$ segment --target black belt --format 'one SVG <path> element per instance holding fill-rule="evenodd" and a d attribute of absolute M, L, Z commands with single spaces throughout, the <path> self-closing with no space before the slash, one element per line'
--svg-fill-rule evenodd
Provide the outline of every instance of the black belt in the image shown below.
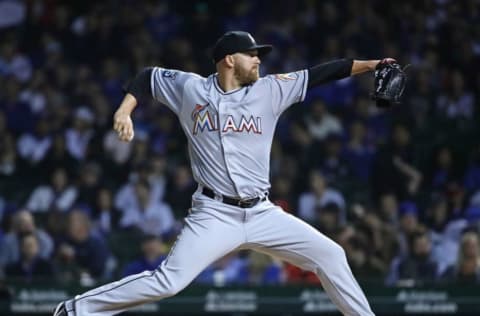
<path fill-rule="evenodd" d="M 262 201 L 264 201 L 267 199 L 266 195 L 262 197 L 258 197 L 245 199 L 240 199 L 221 195 L 221 200 L 218 201 L 231 205 L 236 206 L 243 208 L 250 208 Z M 202 187 L 202 194 L 206 195 L 208 197 L 215 199 L 216 195 L 212 190 L 206 187 Z"/>

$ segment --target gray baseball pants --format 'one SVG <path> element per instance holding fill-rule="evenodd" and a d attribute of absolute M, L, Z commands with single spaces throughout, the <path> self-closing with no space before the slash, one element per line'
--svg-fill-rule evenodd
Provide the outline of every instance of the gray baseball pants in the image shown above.
<path fill-rule="evenodd" d="M 155 301 L 175 295 L 187 286 L 206 267 L 233 250 L 250 249 L 262 252 L 289 262 L 302 268 L 316 273 L 328 295 L 344 315 L 358 315 L 365 316 L 374 315 L 366 298 L 351 272 L 347 262 L 344 250 L 337 244 L 303 221 L 285 212 L 279 207 L 267 200 L 247 209 L 231 206 L 207 197 L 196 191 L 193 197 L 192 209 L 186 218 L 184 227 L 168 256 L 156 270 L 133 275 L 91 290 L 66 302 L 68 316 L 107 316 L 114 315 L 141 304 Z"/>

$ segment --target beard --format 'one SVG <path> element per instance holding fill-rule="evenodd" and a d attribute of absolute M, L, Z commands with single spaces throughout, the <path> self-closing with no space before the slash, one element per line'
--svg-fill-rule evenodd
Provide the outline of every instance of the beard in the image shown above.
<path fill-rule="evenodd" d="M 251 84 L 259 79 L 259 68 L 257 67 L 253 67 L 249 70 L 242 68 L 236 64 L 234 70 L 234 75 L 242 87 L 243 86 L 249 85 Z"/>

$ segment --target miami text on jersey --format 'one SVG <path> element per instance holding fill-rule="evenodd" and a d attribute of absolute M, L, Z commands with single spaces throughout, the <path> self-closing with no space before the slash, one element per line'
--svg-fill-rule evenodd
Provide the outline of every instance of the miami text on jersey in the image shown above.
<path fill-rule="evenodd" d="M 230 131 L 237 132 L 248 132 L 252 131 L 253 133 L 260 134 L 262 133 L 261 118 L 251 116 L 247 119 L 243 114 L 240 119 L 236 121 L 232 115 L 228 115 L 222 125 L 222 132 L 226 132 Z M 196 135 L 199 131 L 202 132 L 206 130 L 209 131 L 218 131 L 220 126 L 218 116 L 202 109 L 203 110 L 196 111 L 196 114 L 192 113 L 193 127 L 193 134 Z"/>

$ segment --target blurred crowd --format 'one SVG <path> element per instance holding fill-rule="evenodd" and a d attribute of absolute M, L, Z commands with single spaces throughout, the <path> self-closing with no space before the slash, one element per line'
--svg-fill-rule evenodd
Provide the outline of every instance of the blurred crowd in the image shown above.
<path fill-rule="evenodd" d="M 130 143 L 120 142 L 111 128 L 113 113 L 123 97 L 122 87 L 143 67 L 154 65 L 196 72 L 205 76 L 215 71 L 209 54 L 216 39 L 227 30 L 249 30 L 259 42 L 272 43 L 276 48 L 262 63 L 262 74 L 290 72 L 336 58 L 375 59 L 393 57 L 408 68 L 409 81 L 402 104 L 387 110 L 377 109 L 369 97 L 374 81 L 371 73 L 310 89 L 305 102 L 292 106 L 279 120 L 271 155 L 271 200 L 339 243 L 345 250 L 354 274 L 360 279 L 376 279 L 391 285 L 415 285 L 432 282 L 480 283 L 480 136 L 478 103 L 480 99 L 480 3 L 474 0 L 377 1 L 373 0 L 325 1 L 247 0 L 204 1 L 108 1 L 0 0 L 0 273 L 7 282 L 15 279 L 29 282 L 38 278 L 91 285 L 156 267 L 163 260 L 180 229 L 196 187 L 189 168 L 186 140 L 173 113 L 160 104 L 144 102 L 134 111 L 135 139 Z M 320 283 L 315 275 L 255 252 L 232 253 L 209 266 L 194 282 L 206 284 L 267 284 Z"/>

